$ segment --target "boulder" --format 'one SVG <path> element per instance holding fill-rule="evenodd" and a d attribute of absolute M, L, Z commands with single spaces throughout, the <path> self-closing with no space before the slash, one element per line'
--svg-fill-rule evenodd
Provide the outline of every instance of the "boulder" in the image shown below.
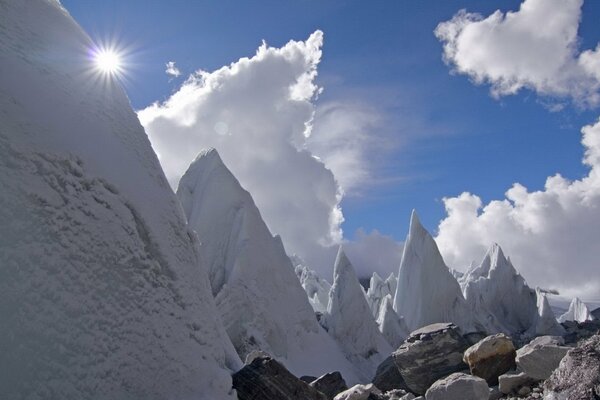
<path fill-rule="evenodd" d="M 374 385 L 371 382 L 370 384 L 364 385 L 358 384 L 347 390 L 342 392 L 335 396 L 334 400 L 367 400 L 373 397 L 370 395 L 376 395 L 378 399 L 382 392 Z"/>
<path fill-rule="evenodd" d="M 572 344 L 577 343 L 581 340 L 589 338 L 596 334 L 600 329 L 600 320 L 595 319 L 582 322 L 570 321 L 566 321 L 561 324 L 567 333 L 563 336 L 566 343 Z"/>
<path fill-rule="evenodd" d="M 416 396 L 414 394 L 405 392 L 404 390 L 394 389 L 395 390 L 388 391 L 384 393 L 386 400 L 414 400 Z"/>
<path fill-rule="evenodd" d="M 327 400 L 326 396 L 290 373 L 284 366 L 275 360 L 269 357 L 257 357 L 249 364 L 233 375 L 233 387 L 237 392 L 238 400 L 270 399 L 268 400 L 294 400 L 298 399 L 315 400 Z"/>
<path fill-rule="evenodd" d="M 474 376 L 462 373 L 454 373 L 446 377 L 435 382 L 427 391 L 425 395 L 426 400 L 488 400 L 490 395 L 489 388 L 485 380 Z"/>
<path fill-rule="evenodd" d="M 393 356 L 390 356 L 384 360 L 377 368 L 375 376 L 372 381 L 373 384 L 381 390 L 385 392 L 396 389 L 409 390 L 394 361 Z"/>
<path fill-rule="evenodd" d="M 562 338 L 554 336 L 542 336 L 535 339 L 517 351 L 516 362 L 520 370 L 530 377 L 536 380 L 546 380 L 558 366 L 560 362 L 570 349 L 559 345 L 563 343 Z"/>
<path fill-rule="evenodd" d="M 339 393 L 344 391 L 348 389 L 348 387 L 340 372 L 335 371 L 324 375 L 311 382 L 310 385 L 317 390 L 326 395 L 327 398 L 331 400 Z"/>
<path fill-rule="evenodd" d="M 591 313 L 590 313 L 594 319 L 599 320 L 600 320 L 600 307 L 597 308 L 591 311 Z"/>
<path fill-rule="evenodd" d="M 491 385 L 497 385 L 499 376 L 508 371 L 515 368 L 515 363 L 516 351 L 510 338 L 504 334 L 500 333 L 495 335 L 488 336 L 466 350 L 463 356 L 463 361 L 468 364 L 471 374 L 484 379 Z"/>
<path fill-rule="evenodd" d="M 468 345 L 457 326 L 452 323 L 436 323 L 414 331 L 392 356 L 397 367 L 408 388 L 411 392 L 423 395 L 434 382 L 453 373 L 467 369 L 467 365 L 463 363 L 462 356 Z"/>
<path fill-rule="evenodd" d="M 304 382 L 309 383 L 309 384 L 319 378 L 316 378 L 318 377 L 307 375 L 305 375 L 298 378 Z"/>
<path fill-rule="evenodd" d="M 515 372 L 513 371 L 499 376 L 499 391 L 505 394 L 516 393 L 520 388 L 524 386 L 533 384 L 536 381 L 530 377 L 522 372 Z"/>
<path fill-rule="evenodd" d="M 595 400 L 600 398 L 600 335 L 597 334 L 570 351 L 567 354 L 561 361 L 559 366 L 546 381 L 544 384 L 544 398 L 550 400 L 567 399 L 590 400 Z"/>

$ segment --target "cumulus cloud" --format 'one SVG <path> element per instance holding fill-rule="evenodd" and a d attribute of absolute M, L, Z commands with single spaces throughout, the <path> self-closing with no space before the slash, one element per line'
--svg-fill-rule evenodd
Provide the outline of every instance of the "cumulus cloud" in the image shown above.
<path fill-rule="evenodd" d="M 174 61 L 170 61 L 166 63 L 166 68 L 165 73 L 170 76 L 175 77 L 179 77 L 181 74 L 180 70 L 176 67 L 176 65 Z"/>
<path fill-rule="evenodd" d="M 596 106 L 600 101 L 600 48 L 579 52 L 577 34 L 583 0 L 525 0 L 518 11 L 503 13 L 499 10 L 487 17 L 461 10 L 449 21 L 440 23 L 434 33 L 444 45 L 444 59 L 456 72 L 470 76 L 477 84 L 490 83 L 493 96 L 514 94 L 524 88 L 533 90 L 542 95 L 571 98 L 581 106 Z"/>
<path fill-rule="evenodd" d="M 279 49 L 263 43 L 253 57 L 241 59 L 212 72 L 198 71 L 190 76 L 174 94 L 163 103 L 156 103 L 138 112 L 139 119 L 145 128 L 170 183 L 175 189 L 180 178 L 201 149 L 213 147 L 218 150 L 223 160 L 240 182 L 252 195 L 272 233 L 280 235 L 289 254 L 298 254 L 327 277 L 335 256 L 335 245 L 343 241 L 341 201 L 343 193 L 340 183 L 351 189 L 368 176 L 368 164 L 360 147 L 367 140 L 363 130 L 371 128 L 374 117 L 370 117 L 368 109 L 339 103 L 325 105 L 322 111 L 317 111 L 315 101 L 321 90 L 315 82 L 322 53 L 323 33 L 317 30 L 305 41 L 291 41 Z M 347 125 L 344 117 L 352 117 L 355 124 Z"/>
<path fill-rule="evenodd" d="M 582 128 L 582 143 L 585 149 L 584 164 L 590 168 L 588 175 L 579 180 L 570 181 L 558 174 L 547 178 L 544 189 L 531 192 L 521 184 L 515 183 L 505 194 L 505 198 L 484 204 L 477 195 L 466 192 L 458 196 L 443 199 L 448 216 L 440 222 L 436 240 L 448 264 L 456 269 L 464 269 L 473 261 L 478 261 L 491 243 L 498 242 L 511 257 L 518 270 L 534 285 L 557 288 L 565 295 L 598 298 L 599 288 L 597 239 L 600 235 L 600 121 Z M 439 25 L 435 32 L 444 45 L 444 57 L 458 72 L 471 76 L 476 83 L 490 83 L 494 94 L 498 96 L 515 93 L 522 88 L 528 88 L 549 99 L 571 98 L 579 104 L 593 106 L 598 104 L 600 47 L 579 53 L 577 49 L 577 34 L 582 2 L 578 0 L 525 0 L 518 11 L 504 14 L 498 11 L 486 18 L 461 11 L 452 20 Z"/>

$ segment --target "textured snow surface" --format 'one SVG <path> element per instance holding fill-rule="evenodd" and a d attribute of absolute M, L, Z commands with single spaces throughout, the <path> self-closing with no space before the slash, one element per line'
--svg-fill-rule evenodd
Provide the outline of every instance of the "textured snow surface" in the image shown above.
<path fill-rule="evenodd" d="M 562 315 L 558 318 L 558 322 L 574 321 L 579 322 L 584 322 L 593 319 L 589 310 L 585 303 L 581 301 L 578 297 L 574 297 L 570 303 L 568 311 Z"/>
<path fill-rule="evenodd" d="M 319 276 L 316 272 L 306 265 L 303 260 L 296 256 L 289 257 L 290 258 L 294 266 L 296 274 L 303 288 L 307 294 L 309 301 L 315 312 L 320 312 L 322 313 L 326 311 L 329 299 L 329 292 L 331 288 L 331 284 L 327 281 Z"/>
<path fill-rule="evenodd" d="M 393 350 L 379 330 L 376 322 L 372 315 L 368 304 L 353 267 L 340 246 L 334 268 L 334 282 L 331 289 L 327 312 L 323 315 L 322 320 L 330 335 L 338 341 L 346 354 L 355 365 L 359 366 L 363 374 L 363 378 L 370 379 L 374 376 L 376 368 Z"/>
<path fill-rule="evenodd" d="M 523 278 L 515 269 L 510 261 L 504 255 L 499 245 L 493 244 L 486 254 L 480 265 L 469 269 L 460 280 L 466 300 L 474 314 L 478 315 L 479 319 L 489 333 L 522 333 L 530 329 L 537 319 L 538 312 L 537 305 L 537 299 L 535 291 L 528 286 Z"/>
<path fill-rule="evenodd" d="M 444 262 L 436 244 L 433 238 L 422 226 L 415 211 L 412 211 L 409 233 L 405 242 L 403 253 L 398 275 L 398 283 L 394 301 L 394 308 L 398 315 L 403 316 L 408 327 L 411 331 L 433 323 L 452 322 L 461 327 L 464 332 L 469 332 L 476 328 L 476 316 L 472 315 L 462 293 L 458 283 Z"/>
<path fill-rule="evenodd" d="M 88 58 L 91 40 L 56 1 L 35 0 L 0 2 L 0 221 L 0 399 L 30 398 L 83 399 L 185 399 L 232 399 L 230 371 L 241 364 L 219 320 L 206 275 L 198 260 L 198 240 L 188 231 L 178 203 L 165 178 L 147 138 L 119 85 L 95 77 Z"/>
<path fill-rule="evenodd" d="M 389 295 L 394 296 L 397 285 L 397 279 L 393 272 L 392 272 L 385 281 L 375 271 L 370 280 L 369 287 L 366 293 L 367 301 L 370 307 L 372 313 L 375 318 L 378 318 L 382 303 L 384 298 Z"/>
<path fill-rule="evenodd" d="M 244 359 L 251 351 L 260 349 L 279 359 L 296 376 L 307 375 L 318 376 L 338 369 L 348 381 L 356 381 L 355 369 L 345 357 L 339 346 L 320 326 L 280 239 L 271 235 L 249 193 L 241 187 L 239 183 L 223 163 L 216 150 L 212 149 L 201 153 L 191 165 L 180 181 L 177 192 L 191 228 L 196 231 L 202 243 L 202 257 L 209 270 L 210 281 L 219 311 L 227 332 L 240 356 Z"/>

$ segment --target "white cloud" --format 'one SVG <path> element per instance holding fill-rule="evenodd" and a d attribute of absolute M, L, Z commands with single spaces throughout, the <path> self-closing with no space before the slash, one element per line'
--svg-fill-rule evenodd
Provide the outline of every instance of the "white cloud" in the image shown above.
<path fill-rule="evenodd" d="M 286 251 L 298 254 L 327 277 L 332 266 L 336 248 L 329 247 L 341 242 L 343 216 L 340 205 L 343 193 L 338 181 L 351 188 L 366 178 L 369 167 L 361 149 L 366 140 L 365 129 L 370 129 L 373 118 L 366 107 L 332 104 L 317 112 L 314 103 L 321 90 L 315 83 L 323 39 L 323 33 L 317 30 L 305 41 L 291 41 L 280 48 L 269 47 L 264 41 L 253 57 L 245 58 L 212 72 L 199 71 L 191 75 L 165 103 L 156 103 L 137 113 L 145 128 L 170 183 L 175 188 L 181 176 L 201 149 L 213 147 L 218 150 L 224 162 L 253 197 L 271 231 L 282 236 Z M 355 124 L 349 127 L 341 116 L 351 114 Z"/>
<path fill-rule="evenodd" d="M 459 73 L 468 75 L 478 84 L 487 83 L 491 84 L 492 95 L 498 96 L 514 94 L 525 87 L 545 96 L 571 97 L 578 105 L 595 106 L 600 102 L 600 48 L 579 53 L 577 33 L 583 0 L 525 0 L 518 11 L 504 13 L 497 11 L 486 18 L 463 10 L 458 13 L 449 21 L 440 23 L 434 32 L 444 45 L 444 60 Z"/>
<path fill-rule="evenodd" d="M 165 73 L 170 76 L 175 77 L 179 77 L 181 74 L 180 70 L 177 68 L 174 61 L 170 61 L 166 63 L 166 68 Z"/>
<path fill-rule="evenodd" d="M 356 232 L 355 240 L 345 243 L 344 248 L 345 252 L 351 261 L 356 270 L 359 277 L 370 277 L 374 271 L 385 278 L 392 272 L 396 272 L 401 260 L 403 248 L 403 244 L 395 241 L 392 237 L 381 234 L 378 230 L 373 230 L 368 233 L 361 229 Z"/>

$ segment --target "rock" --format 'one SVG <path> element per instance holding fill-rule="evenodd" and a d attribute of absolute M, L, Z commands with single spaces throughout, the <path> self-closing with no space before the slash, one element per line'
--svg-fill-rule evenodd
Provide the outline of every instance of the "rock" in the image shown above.
<path fill-rule="evenodd" d="M 532 384 L 535 381 L 523 372 L 515 372 L 513 371 L 499 376 L 499 390 L 504 394 L 509 394 L 517 391 L 523 386 Z"/>
<path fill-rule="evenodd" d="M 472 375 L 485 379 L 489 385 L 497 385 L 499 376 L 508 371 L 515 368 L 515 362 L 516 352 L 513 344 L 510 338 L 504 334 L 500 333 L 495 335 L 488 336 L 466 350 L 463 356 L 463 361 L 468 364 Z"/>
<path fill-rule="evenodd" d="M 530 377 L 537 380 L 546 380 L 558 366 L 560 362 L 570 349 L 558 345 L 562 342 L 562 338 L 551 336 L 542 336 L 535 339 L 517 351 L 516 362 L 520 370 Z"/>
<path fill-rule="evenodd" d="M 571 344 L 576 343 L 584 339 L 590 338 L 600 330 L 600 320 L 590 320 L 579 323 L 575 321 L 568 321 L 561 323 L 566 332 L 564 336 L 565 342 Z"/>
<path fill-rule="evenodd" d="M 502 398 L 503 394 L 499 389 L 497 386 L 495 386 L 489 388 L 489 400 L 498 400 Z"/>
<path fill-rule="evenodd" d="M 597 308 L 591 311 L 591 314 L 594 319 L 599 320 L 600 320 L 600 307 Z"/>
<path fill-rule="evenodd" d="M 470 332 L 463 335 L 469 346 L 471 346 L 477 343 L 482 340 L 488 336 L 486 332 L 482 332 L 476 331 L 478 332 Z"/>
<path fill-rule="evenodd" d="M 261 357 L 266 357 L 270 358 L 272 356 L 266 352 L 259 349 L 255 349 L 248 353 L 246 356 L 244 364 L 247 365 L 251 364 L 254 359 Z"/>
<path fill-rule="evenodd" d="M 560 365 L 544 383 L 544 394 L 546 399 L 550 400 L 567 399 L 590 400 L 600 398 L 600 336 L 598 334 L 583 342 L 575 348 L 569 351 L 560 363 Z"/>
<path fill-rule="evenodd" d="M 311 382 L 310 385 L 322 393 L 325 394 L 328 399 L 332 399 L 339 393 L 344 391 L 348 389 L 348 387 L 340 372 L 336 371 L 334 372 L 328 373 Z"/>
<path fill-rule="evenodd" d="M 298 399 L 317 400 L 327 400 L 326 396 L 293 375 L 281 364 L 272 358 L 266 357 L 258 357 L 239 371 L 233 374 L 233 387 L 237 392 L 238 400 L 270 399 L 271 400 L 294 400 Z"/>
<path fill-rule="evenodd" d="M 309 384 L 317 379 L 317 377 L 305 375 L 306 376 L 300 376 L 302 377 L 298 378 L 304 382 L 309 383 Z"/>
<path fill-rule="evenodd" d="M 411 393 L 407 393 L 403 390 L 396 389 L 389 391 L 388 391 L 384 393 L 384 395 L 387 399 L 388 400 L 413 400 L 415 399 L 415 395 Z"/>
<path fill-rule="evenodd" d="M 335 396 L 334 400 L 368 400 L 371 394 L 381 395 L 381 391 L 374 385 L 372 383 L 365 385 L 358 384 L 347 390 L 342 392 Z"/>
<path fill-rule="evenodd" d="M 377 368 L 375 376 L 372 381 L 373 384 L 381 390 L 385 392 L 395 389 L 409 390 L 394 361 L 393 356 L 390 356 L 384 360 Z"/>
<path fill-rule="evenodd" d="M 424 327 L 413 332 L 409 337 L 392 356 L 400 374 L 410 391 L 417 394 L 424 394 L 435 381 L 452 373 L 468 369 L 462 360 L 463 352 L 468 346 L 458 327 L 452 323 L 438 323 Z"/>
<path fill-rule="evenodd" d="M 484 379 L 463 373 L 454 373 L 446 377 L 435 382 L 427 391 L 425 395 L 426 400 L 489 400 L 489 388 Z"/>
<path fill-rule="evenodd" d="M 528 386 L 522 386 L 517 392 L 518 395 L 521 396 L 525 396 L 531 393 L 531 388 Z"/>

